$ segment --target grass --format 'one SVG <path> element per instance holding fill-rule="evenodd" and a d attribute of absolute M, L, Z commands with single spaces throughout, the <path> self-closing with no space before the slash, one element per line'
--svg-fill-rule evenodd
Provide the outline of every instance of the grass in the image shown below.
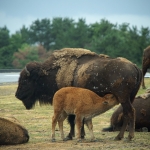
<path fill-rule="evenodd" d="M 4 85 L 0 86 L 0 116 L 12 116 L 19 120 L 22 125 L 28 130 L 30 137 L 30 139 L 28 143 L 24 144 L 9 146 L 0 146 L 0 150 L 3 149 L 9 150 L 24 149 L 34 150 L 39 149 L 43 150 L 48 149 L 59 149 L 63 150 L 63 149 L 67 150 L 72 149 L 80 149 L 85 150 L 90 149 L 88 150 L 95 149 L 110 149 L 114 150 L 121 149 L 128 150 L 135 149 L 133 150 L 146 149 L 150 149 L 150 137 L 149 132 L 137 132 L 136 131 L 134 140 L 130 142 L 127 141 L 126 138 L 128 136 L 128 132 L 125 133 L 125 137 L 123 140 L 119 141 L 114 141 L 114 137 L 119 133 L 117 132 L 101 132 L 101 128 L 109 126 L 110 120 L 110 118 L 113 112 L 118 106 L 115 107 L 103 114 L 94 118 L 93 117 L 94 132 L 96 139 L 97 137 L 97 142 L 90 142 L 90 137 L 89 132 L 85 126 L 86 134 L 86 139 L 81 143 L 77 143 L 75 139 L 71 141 L 63 142 L 60 138 L 60 136 L 59 131 L 56 131 L 56 136 L 57 142 L 52 144 L 51 139 L 51 120 L 53 113 L 53 107 L 49 105 L 40 107 L 38 103 L 37 103 L 34 109 L 30 110 L 26 110 L 22 103 L 22 102 L 15 98 L 15 93 L 17 88 L 17 84 L 11 84 L 9 85 Z M 69 131 L 69 126 L 66 120 L 64 123 L 64 127 L 65 135 L 67 135 Z M 145 82 L 147 87 L 150 87 L 150 79 L 146 78 Z M 138 95 L 145 93 L 146 90 L 144 90 L 140 88 Z"/>

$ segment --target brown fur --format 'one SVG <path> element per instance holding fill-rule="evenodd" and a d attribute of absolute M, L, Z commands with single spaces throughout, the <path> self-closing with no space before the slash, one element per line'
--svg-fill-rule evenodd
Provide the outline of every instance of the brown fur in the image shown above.
<path fill-rule="evenodd" d="M 133 64 L 132 62 L 125 58 L 121 57 L 117 57 L 117 59 L 118 59 L 125 62 Z"/>
<path fill-rule="evenodd" d="M 145 89 L 146 87 L 144 81 L 144 77 L 146 73 L 148 68 L 150 68 L 150 46 L 148 46 L 148 47 L 144 49 L 143 53 L 142 66 L 142 88 Z"/>
<path fill-rule="evenodd" d="M 37 100 L 42 104 L 52 104 L 52 99 L 55 92 L 61 88 L 69 86 L 86 88 L 94 92 L 102 97 L 109 93 L 113 94 L 118 100 L 121 104 L 124 109 L 124 114 L 126 118 L 122 127 L 119 134 L 117 135 L 116 139 L 122 139 L 124 135 L 124 131 L 129 121 L 130 123 L 129 139 L 134 138 L 134 124 L 135 118 L 134 108 L 132 107 L 132 103 L 139 88 L 141 83 L 141 76 L 142 78 L 141 70 L 134 64 L 128 61 L 125 61 L 122 59 L 106 57 L 102 57 L 95 53 L 88 50 L 83 49 L 79 48 L 67 48 L 55 51 L 44 63 L 31 62 L 26 65 L 26 68 L 21 71 L 18 84 L 19 84 L 16 93 L 16 97 L 22 101 L 26 109 L 31 109 L 35 104 Z M 69 115 L 68 120 L 70 124 L 71 128 L 68 138 L 71 139 L 74 135 L 74 115 Z M 84 132 L 82 135 L 84 136 Z"/>
<path fill-rule="evenodd" d="M 144 129 L 145 127 L 149 130 L 147 131 L 150 132 L 150 93 L 145 93 L 141 95 L 136 97 L 133 103 L 133 107 L 134 107 L 136 111 L 135 128 L 136 131 L 143 131 L 143 127 Z M 102 131 L 119 131 L 123 123 L 123 113 L 122 106 L 119 106 L 114 112 L 111 117 L 110 122 L 110 127 L 102 129 L 104 130 Z M 127 129 L 128 131 L 128 128 Z"/>
<path fill-rule="evenodd" d="M 63 121 L 65 120 L 68 115 L 73 114 L 76 116 L 76 122 L 78 135 L 77 136 L 78 140 L 81 140 L 81 130 L 83 119 L 86 124 L 91 134 L 91 140 L 95 140 L 93 132 L 92 118 L 98 115 L 103 113 L 111 108 L 117 104 L 118 104 L 118 102 L 116 98 L 111 94 L 108 94 L 103 97 L 99 97 L 98 95 L 91 91 L 87 89 L 71 87 L 65 87 L 67 88 L 62 88 L 56 92 L 53 98 L 54 115 L 52 121 L 52 141 L 56 140 L 55 139 L 55 127 L 57 122 L 58 122 L 62 139 L 64 139 L 63 125 Z"/>
<path fill-rule="evenodd" d="M 9 145 L 20 144 L 28 142 L 29 138 L 28 132 L 19 122 L 16 118 L 12 117 L 0 117 L 0 145 Z"/>
<path fill-rule="evenodd" d="M 96 56 L 97 54 L 86 49 L 78 48 L 79 49 L 75 48 L 65 48 L 54 52 L 53 54 L 55 58 L 55 62 L 53 64 L 52 68 L 57 68 L 58 66 L 60 67 L 57 73 L 56 78 L 57 86 L 60 88 L 65 87 L 71 85 L 71 83 L 73 80 L 74 76 L 74 72 L 77 67 L 78 63 L 74 58 L 74 57 L 78 58 L 80 58 L 80 57 L 85 55 Z M 75 56 L 73 57 L 71 56 Z M 84 70 L 85 72 L 85 69 Z"/>
<path fill-rule="evenodd" d="M 109 58 L 109 56 L 104 54 L 100 54 L 99 56 L 105 58 Z"/>

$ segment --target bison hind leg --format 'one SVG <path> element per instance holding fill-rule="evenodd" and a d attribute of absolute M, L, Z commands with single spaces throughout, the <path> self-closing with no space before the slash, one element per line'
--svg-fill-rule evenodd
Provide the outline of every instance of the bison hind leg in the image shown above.
<path fill-rule="evenodd" d="M 125 103 L 121 103 L 121 104 L 123 108 L 123 126 L 122 126 L 120 131 L 116 138 L 114 139 L 116 140 L 120 140 L 124 137 L 124 133 L 127 128 L 128 122 L 129 124 L 129 133 L 128 138 L 130 141 L 133 137 L 134 138 L 135 122 L 135 110 L 130 102 L 131 101 L 126 101 Z"/>

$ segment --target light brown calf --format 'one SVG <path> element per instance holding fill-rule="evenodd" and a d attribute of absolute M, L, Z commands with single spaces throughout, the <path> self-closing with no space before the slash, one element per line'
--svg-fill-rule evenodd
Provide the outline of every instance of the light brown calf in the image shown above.
<path fill-rule="evenodd" d="M 52 119 L 52 141 L 55 141 L 55 128 L 58 121 L 58 123 L 61 135 L 61 137 L 64 141 L 63 122 L 66 118 L 68 115 L 73 114 L 76 116 L 76 120 L 75 118 L 77 129 L 77 138 L 80 142 L 81 138 L 81 130 L 83 123 L 83 119 L 86 124 L 90 132 L 91 136 L 91 140 L 95 140 L 94 134 L 93 133 L 93 129 L 92 118 L 96 116 L 105 112 L 117 104 L 118 104 L 118 102 L 114 95 L 110 94 L 105 95 L 104 97 L 100 97 L 95 93 L 87 89 L 72 87 L 64 87 L 66 88 L 62 88 L 56 92 L 53 98 L 54 115 Z"/>

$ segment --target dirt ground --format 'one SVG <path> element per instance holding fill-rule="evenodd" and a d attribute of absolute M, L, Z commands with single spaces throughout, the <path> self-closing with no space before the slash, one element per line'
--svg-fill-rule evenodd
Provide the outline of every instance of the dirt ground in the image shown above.
<path fill-rule="evenodd" d="M 49 105 L 45 106 L 41 106 L 37 103 L 34 109 L 30 110 L 26 110 L 21 101 L 15 98 L 14 94 L 18 85 L 16 84 L 12 85 L 4 85 L 0 86 L 0 116 L 12 116 L 19 120 L 22 125 L 28 130 L 30 137 L 29 142 L 25 144 L 0 146 L 0 150 L 39 150 L 37 149 L 44 150 L 68 150 L 72 149 L 73 150 L 77 149 L 88 150 L 146 150 L 150 149 L 150 132 L 135 132 L 135 138 L 131 141 L 127 141 L 128 133 L 129 132 L 125 132 L 125 138 L 120 141 L 115 141 L 114 139 L 118 132 L 101 132 L 102 128 L 109 126 L 110 118 L 113 112 L 118 106 L 115 107 L 103 114 L 94 118 L 93 120 L 94 130 L 94 134 L 97 140 L 96 142 L 90 142 L 90 136 L 87 127 L 85 127 L 86 137 L 82 142 L 77 142 L 75 137 L 73 140 L 65 142 L 61 140 L 59 132 L 58 127 L 56 133 L 56 142 L 51 142 L 51 120 L 53 113 L 53 107 Z M 64 123 L 64 130 L 66 136 L 69 132 L 69 126 L 66 120 Z"/>
<path fill-rule="evenodd" d="M 46 139 L 45 137 L 44 141 L 45 139 L 44 143 L 43 141 L 35 143 L 30 143 L 30 142 L 25 144 L 10 146 L 1 146 L 0 149 L 3 150 L 3 149 L 10 150 L 22 150 L 26 149 L 31 150 L 39 150 L 37 149 L 44 150 L 50 150 L 48 149 L 56 150 L 60 149 L 61 150 L 68 150 L 73 149 L 73 150 L 77 149 L 88 150 L 126 150 L 146 150 L 150 149 L 150 138 L 149 133 L 136 133 L 135 136 L 136 136 L 135 139 L 129 142 L 126 138 L 120 141 L 114 141 L 114 135 L 118 134 L 116 132 L 114 133 L 99 133 L 97 137 L 97 142 L 90 142 L 90 140 L 88 139 L 84 140 L 80 143 L 76 142 L 76 140 L 75 140 L 64 142 L 61 140 L 59 140 L 55 142 L 51 142 L 50 138 Z M 128 135 L 126 134 L 125 134 L 126 136 Z"/>

